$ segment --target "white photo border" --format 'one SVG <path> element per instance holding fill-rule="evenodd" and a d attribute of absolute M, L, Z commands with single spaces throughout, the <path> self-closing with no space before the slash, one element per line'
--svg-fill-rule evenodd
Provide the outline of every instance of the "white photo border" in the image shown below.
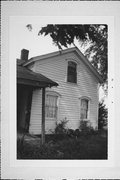
<path fill-rule="evenodd" d="M 116 164 L 115 147 L 115 121 L 113 121 L 115 117 L 114 108 L 115 110 L 114 93 L 114 87 L 115 89 L 114 80 L 115 79 L 114 72 L 115 63 L 114 48 L 114 29 L 115 27 L 114 16 L 105 16 L 96 15 L 88 16 L 80 14 L 79 16 L 75 15 L 76 16 L 70 16 L 70 10 L 67 16 L 47 16 L 37 13 L 37 15 L 29 12 L 28 15 L 25 11 L 21 10 L 21 14 L 17 12 L 17 3 L 13 2 L 16 4 L 16 8 L 15 12 L 9 13 L 7 15 L 7 11 L 2 14 L 8 20 L 4 22 L 4 18 L 2 20 L 2 35 L 3 37 L 2 42 L 6 43 L 4 46 L 2 43 L 2 63 L 1 61 L 2 67 L 2 127 L 1 131 L 2 153 L 1 161 L 2 159 L 2 172 L 3 178 L 21 178 L 29 176 L 30 177 L 38 177 L 42 174 L 45 177 L 47 177 L 46 168 L 50 174 L 56 169 L 56 172 L 62 171 L 64 168 L 68 168 L 70 171 L 74 168 L 74 173 L 79 174 L 79 169 L 82 169 L 83 173 L 81 173 L 81 177 L 87 177 L 83 176 L 88 168 L 87 178 L 91 174 L 90 169 L 93 168 L 97 168 L 96 172 L 100 173 L 102 168 L 106 168 L 107 172 L 112 168 L 114 169 Z M 17 160 L 16 157 L 16 61 L 15 61 L 17 57 L 14 56 L 14 52 L 11 50 L 12 42 L 12 37 L 10 37 L 10 31 L 12 30 L 11 23 L 14 18 L 18 18 L 18 21 L 23 18 L 27 21 L 30 16 L 33 18 L 40 19 L 48 24 L 54 24 L 52 23 L 63 24 L 108 24 L 108 121 L 109 119 L 108 126 L 108 160 Z M 12 6 L 4 6 L 4 10 L 6 7 L 11 12 Z M 31 174 L 33 169 L 34 174 L 35 175 Z M 118 171 L 115 175 L 119 175 Z M 102 173 L 98 175 L 102 177 Z M 63 174 L 67 174 L 64 171 Z M 26 2 L 24 5 L 27 6 Z M 22 173 L 21 176 L 20 169 Z"/>

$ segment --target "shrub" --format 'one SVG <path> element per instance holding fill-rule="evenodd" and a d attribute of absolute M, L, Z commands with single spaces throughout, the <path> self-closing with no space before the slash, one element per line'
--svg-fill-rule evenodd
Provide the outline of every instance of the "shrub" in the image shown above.
<path fill-rule="evenodd" d="M 63 140 L 61 139 L 65 138 L 66 134 L 67 134 L 67 130 L 66 126 L 67 122 L 68 122 L 66 118 L 60 121 L 61 122 L 56 122 L 56 126 L 54 131 L 52 131 L 52 135 L 54 140 L 56 141 L 59 140 Z"/>
<path fill-rule="evenodd" d="M 81 134 L 86 135 L 93 134 L 97 133 L 96 132 L 93 128 L 89 123 L 89 121 L 87 121 L 81 120 L 80 123 L 80 127 L 79 127 Z"/>
<path fill-rule="evenodd" d="M 67 132 L 67 136 L 70 137 L 79 137 L 80 135 L 80 130 L 78 129 L 72 130 L 74 129 L 68 129 Z"/>
<path fill-rule="evenodd" d="M 74 135 L 74 130 L 72 129 L 67 129 L 66 133 L 68 137 L 73 137 Z"/>
<path fill-rule="evenodd" d="M 66 129 L 67 131 L 66 126 L 66 125 L 68 121 L 66 119 L 65 117 L 65 119 L 61 121 L 58 123 L 56 123 L 56 125 L 54 133 L 57 134 L 66 134 Z"/>
<path fill-rule="evenodd" d="M 74 132 L 74 136 L 77 137 L 81 136 L 80 135 L 80 130 L 78 129 L 77 128 Z"/>

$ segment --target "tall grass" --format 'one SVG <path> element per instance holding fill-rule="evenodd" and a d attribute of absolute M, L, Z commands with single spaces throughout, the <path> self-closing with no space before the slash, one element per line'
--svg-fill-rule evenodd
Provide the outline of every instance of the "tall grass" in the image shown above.
<path fill-rule="evenodd" d="M 76 139 L 75 137 L 71 138 L 68 137 L 61 140 L 55 141 L 52 140 L 48 142 L 44 145 L 39 145 L 25 142 L 22 145 L 18 140 L 17 149 L 17 158 L 20 159 L 107 159 L 107 138 L 100 136 L 102 135 L 97 134 L 95 135 L 91 135 L 86 137 L 82 136 Z"/>

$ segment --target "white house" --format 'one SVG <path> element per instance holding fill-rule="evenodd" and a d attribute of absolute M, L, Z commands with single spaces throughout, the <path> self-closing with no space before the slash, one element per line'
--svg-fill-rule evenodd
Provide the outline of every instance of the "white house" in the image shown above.
<path fill-rule="evenodd" d="M 81 120 L 89 121 L 92 127 L 96 129 L 98 128 L 98 111 L 99 85 L 102 81 L 102 79 L 96 70 L 80 51 L 77 47 L 51 53 L 44 55 L 34 57 L 30 59 L 24 63 L 24 67 L 31 69 L 34 73 L 39 73 L 45 76 L 58 84 L 60 86 L 50 88 L 48 87 L 46 88 L 45 105 L 45 129 L 46 133 L 50 133 L 55 128 L 56 122 L 60 121 L 66 118 L 68 120 L 67 127 L 71 129 L 78 129 Z M 29 129 L 29 133 L 36 134 L 40 134 L 41 132 L 42 110 L 41 111 L 42 101 L 42 93 L 41 89 L 35 89 L 32 96 L 31 111 Z"/>

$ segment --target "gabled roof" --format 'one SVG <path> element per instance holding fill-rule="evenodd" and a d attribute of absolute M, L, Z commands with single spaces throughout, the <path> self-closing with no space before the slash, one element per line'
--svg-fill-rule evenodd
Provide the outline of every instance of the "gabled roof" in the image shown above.
<path fill-rule="evenodd" d="M 98 80 L 100 83 L 103 83 L 103 79 L 102 78 L 97 71 L 88 60 L 81 52 L 77 47 L 72 47 L 74 48 L 69 48 L 61 51 L 57 51 L 52 53 L 47 54 L 34 57 L 33 57 L 26 62 L 25 61 L 24 66 L 26 66 L 36 61 L 41 60 L 48 58 L 54 57 L 57 56 L 68 53 L 73 52 L 75 52 L 80 58 L 83 62 L 90 70 Z"/>
<path fill-rule="evenodd" d="M 46 87 L 58 86 L 59 85 L 55 82 L 46 77 L 39 73 L 36 73 L 27 68 L 22 66 L 21 63 L 24 63 L 21 61 L 20 63 L 20 59 L 17 64 L 17 83 L 20 84 L 27 85 L 35 87 L 41 87 L 39 88 Z"/>

